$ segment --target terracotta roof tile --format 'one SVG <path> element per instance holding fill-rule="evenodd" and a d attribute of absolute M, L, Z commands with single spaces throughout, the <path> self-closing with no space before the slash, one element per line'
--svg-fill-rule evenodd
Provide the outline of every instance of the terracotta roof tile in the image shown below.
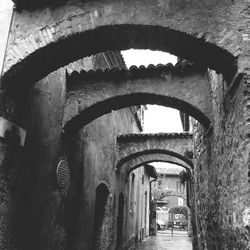
<path fill-rule="evenodd" d="M 75 71 L 70 74 L 69 77 L 72 80 L 83 79 L 94 80 L 105 80 L 117 78 L 122 78 L 126 77 L 129 78 L 141 76 L 142 77 L 146 77 L 153 74 L 166 73 L 173 73 L 178 74 L 192 72 L 203 72 L 207 69 L 199 65 L 190 63 L 185 61 L 181 61 L 174 66 L 170 63 L 165 65 L 159 64 L 155 66 L 151 64 L 146 67 L 142 65 L 138 67 L 136 66 L 132 66 L 128 69 L 122 68 L 114 68 L 102 70 L 100 69 L 95 71 L 91 70 L 87 71 L 83 70 L 79 72 Z"/>

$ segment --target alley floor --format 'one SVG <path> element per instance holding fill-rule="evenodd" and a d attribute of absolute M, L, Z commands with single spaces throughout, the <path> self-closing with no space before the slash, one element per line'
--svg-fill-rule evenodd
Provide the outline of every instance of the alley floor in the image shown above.
<path fill-rule="evenodd" d="M 128 249 L 130 250 L 192 250 L 192 245 L 191 238 L 187 236 L 187 232 L 174 232 L 174 236 L 171 236 L 170 231 L 166 230 L 167 231 L 160 231 L 157 236 L 153 236 L 146 239 L 140 243 L 139 243 L 135 245 Z"/>

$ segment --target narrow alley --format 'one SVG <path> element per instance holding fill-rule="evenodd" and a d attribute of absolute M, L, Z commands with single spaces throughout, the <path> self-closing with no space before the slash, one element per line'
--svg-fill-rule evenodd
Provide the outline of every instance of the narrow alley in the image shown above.
<path fill-rule="evenodd" d="M 152 236 L 137 244 L 130 248 L 128 249 L 131 250 L 179 250 L 177 249 L 184 250 L 192 250 L 192 243 L 186 232 L 174 232 L 174 236 L 171 235 L 170 231 L 165 230 L 167 231 L 158 232 L 158 236 Z"/>
<path fill-rule="evenodd" d="M 250 0 L 229 1 L 223 0 L 167 0 L 0 0 L 0 235 L 0 250 L 214 250 L 250 250 Z"/>

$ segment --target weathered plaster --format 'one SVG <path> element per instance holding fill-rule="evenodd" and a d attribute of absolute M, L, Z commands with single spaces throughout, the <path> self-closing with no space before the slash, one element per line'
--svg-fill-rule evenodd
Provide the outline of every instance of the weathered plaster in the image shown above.
<path fill-rule="evenodd" d="M 213 123 L 213 116 L 211 108 L 210 91 L 206 69 L 183 62 L 174 66 L 169 65 L 156 67 L 142 68 L 132 68 L 128 71 L 124 70 L 116 70 L 89 72 L 84 71 L 80 73 L 74 72 L 69 77 L 68 92 L 63 123 L 63 126 L 66 133 L 73 132 L 97 117 L 114 110 L 134 105 L 151 104 L 158 104 L 179 109 L 194 117 L 198 120 L 208 129 Z"/>

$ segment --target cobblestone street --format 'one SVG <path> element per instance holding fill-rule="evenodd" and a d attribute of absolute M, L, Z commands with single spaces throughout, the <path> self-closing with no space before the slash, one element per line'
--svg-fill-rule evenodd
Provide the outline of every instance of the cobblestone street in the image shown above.
<path fill-rule="evenodd" d="M 180 232 L 174 233 L 174 236 L 170 236 L 172 235 L 167 231 L 161 231 L 163 232 L 158 232 L 158 236 L 153 236 L 146 239 L 142 242 L 128 249 L 131 250 L 192 250 L 192 245 L 191 238 L 190 238 L 186 235 L 186 233 Z"/>

